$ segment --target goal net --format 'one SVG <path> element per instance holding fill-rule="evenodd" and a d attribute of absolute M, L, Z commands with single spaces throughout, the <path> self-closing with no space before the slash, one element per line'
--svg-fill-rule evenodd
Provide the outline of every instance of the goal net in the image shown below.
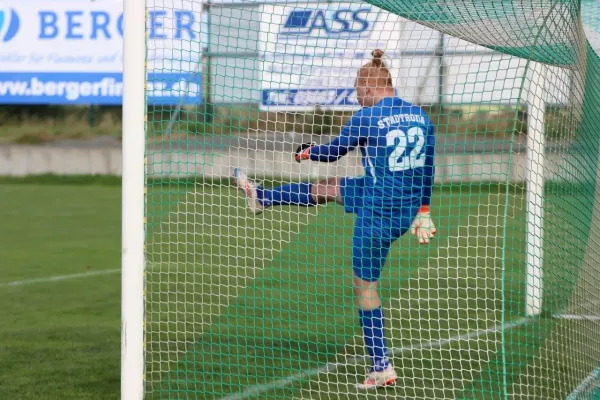
<path fill-rule="evenodd" d="M 142 1 L 125 0 L 124 257 L 123 398 L 176 399 L 355 399 L 371 397 L 357 388 L 371 368 L 353 292 L 352 243 L 357 214 L 334 201 L 308 207 L 292 183 L 330 182 L 320 188 L 333 189 L 335 179 L 365 175 L 358 149 L 334 163 L 296 162 L 292 154 L 301 143 L 329 143 L 360 108 L 354 78 L 376 48 L 383 50 L 397 96 L 425 110 L 435 127 L 435 176 L 430 212 L 439 232 L 429 245 L 422 245 L 408 232 L 393 243 L 379 281 L 388 355 L 399 377 L 394 385 L 376 391 L 377 398 L 445 399 L 480 398 L 600 399 L 600 207 L 598 202 L 600 119 L 600 60 L 596 51 L 597 3 L 572 0 L 382 0 L 334 2 L 266 0 L 148 0 L 141 16 Z M 231 178 L 238 167 L 265 190 L 284 186 L 284 198 L 255 215 Z M 141 156 L 139 137 L 144 125 L 127 110 L 145 110 L 144 225 L 128 207 L 140 206 Z M 145 95 L 139 93 L 137 47 L 145 18 Z M 142 244 L 133 240 L 144 229 L 144 270 L 130 258 Z M 157 106 L 145 100 L 166 95 L 180 97 L 177 103 Z"/>

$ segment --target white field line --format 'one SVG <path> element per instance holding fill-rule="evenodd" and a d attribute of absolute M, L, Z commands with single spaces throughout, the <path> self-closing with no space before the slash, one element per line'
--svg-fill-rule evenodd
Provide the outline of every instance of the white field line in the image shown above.
<path fill-rule="evenodd" d="M 0 287 L 10 287 L 21 286 L 31 284 L 50 282 L 62 281 L 81 278 L 85 278 L 94 276 L 105 275 L 113 274 L 121 272 L 120 267 L 115 269 L 111 269 L 96 271 L 85 272 L 72 274 L 60 275 L 52 276 L 41 278 L 36 278 L 16 281 L 4 282 L 0 282 Z"/>
<path fill-rule="evenodd" d="M 567 398 L 567 400 L 576 400 L 579 396 L 579 394 L 585 391 L 587 387 L 591 384 L 592 381 L 596 380 L 600 380 L 600 366 L 591 372 L 573 391 Z"/>
<path fill-rule="evenodd" d="M 576 304 L 575 306 L 581 309 L 586 309 L 590 307 L 591 306 L 597 307 L 600 306 L 600 300 L 595 300 L 597 301 L 590 301 L 584 302 L 580 304 Z"/>
<path fill-rule="evenodd" d="M 284 387 L 294 383 L 297 381 L 313 377 L 322 373 L 332 373 L 342 366 L 364 364 L 367 358 L 366 356 L 352 356 L 344 363 L 328 363 L 320 367 L 290 375 L 287 377 L 264 384 L 255 385 L 247 388 L 241 392 L 221 398 L 221 400 L 242 400 L 252 396 L 256 396 L 275 389 Z M 389 354 L 393 356 L 399 356 L 409 354 L 413 351 L 432 349 L 436 349 L 460 341 L 466 341 L 478 338 L 485 335 L 511 329 L 525 324 L 531 321 L 528 317 L 524 317 L 515 321 L 504 324 L 497 324 L 490 328 L 453 336 L 446 339 L 441 339 L 429 341 L 422 343 L 416 343 L 399 348 L 389 350 Z"/>
<path fill-rule="evenodd" d="M 600 321 L 600 315 L 594 313 L 590 308 L 598 308 L 600 305 L 600 301 L 590 301 L 580 304 L 576 304 L 575 307 L 569 307 L 567 313 L 566 309 L 563 313 L 554 314 L 553 317 L 558 319 L 575 320 Z"/>
<path fill-rule="evenodd" d="M 600 315 L 589 315 L 569 314 L 554 314 L 553 317 L 559 319 L 569 320 L 588 321 L 600 321 Z"/>
<path fill-rule="evenodd" d="M 62 281 L 92 277 L 102 275 L 107 275 L 121 273 L 122 269 L 120 268 L 114 268 L 116 269 L 111 269 L 78 273 L 61 275 L 50 276 L 41 278 L 36 278 L 14 281 L 0 282 L 0 287 L 11 287 L 22 286 L 32 284 L 51 282 L 58 282 Z M 161 266 L 166 264 L 164 263 L 154 263 L 146 262 L 147 267 L 146 271 L 152 270 L 154 266 Z M 273 249 L 272 251 L 273 257 L 281 250 Z M 254 276 L 249 276 L 246 278 L 251 280 L 255 278 Z"/>

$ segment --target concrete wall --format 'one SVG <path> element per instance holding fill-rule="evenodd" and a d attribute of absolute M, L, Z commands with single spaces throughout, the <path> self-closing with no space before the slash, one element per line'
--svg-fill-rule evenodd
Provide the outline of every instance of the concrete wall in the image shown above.
<path fill-rule="evenodd" d="M 121 160 L 121 149 L 117 147 L 91 147 L 47 146 L 1 145 L 0 150 L 0 176 L 23 176 L 41 174 L 72 175 L 85 175 L 89 174 L 110 175 L 121 175 L 122 171 Z"/>
<path fill-rule="evenodd" d="M 333 164 L 307 162 L 299 164 L 293 160 L 290 152 L 277 149 L 270 150 L 230 147 L 219 150 L 212 148 L 185 148 L 148 150 L 148 175 L 152 177 L 190 177 L 195 176 L 228 177 L 235 166 L 242 167 L 251 174 L 288 179 L 297 179 L 301 177 L 350 176 L 364 174 L 358 155 L 354 153 Z M 121 148 L 113 145 L 88 147 L 74 146 L 37 146 L 5 145 L 0 147 L 0 176 L 23 176 L 39 174 L 78 175 L 94 174 L 107 175 L 122 175 Z M 505 182 L 508 176 L 512 182 L 523 181 L 526 175 L 526 153 L 502 153 L 471 153 L 443 154 L 436 157 L 436 182 L 466 182 L 489 181 Z M 565 160 L 554 153 L 549 153 L 546 160 L 546 178 L 562 180 L 566 178 Z"/>

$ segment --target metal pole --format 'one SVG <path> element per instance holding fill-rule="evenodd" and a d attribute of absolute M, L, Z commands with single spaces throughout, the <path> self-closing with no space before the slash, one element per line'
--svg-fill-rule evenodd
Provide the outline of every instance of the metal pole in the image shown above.
<path fill-rule="evenodd" d="M 438 96 L 439 112 L 442 113 L 443 111 L 442 109 L 444 101 L 445 70 L 445 66 L 444 62 L 445 56 L 445 34 L 442 32 L 440 35 L 440 40 L 438 45 L 439 63 L 438 69 L 439 73 L 438 80 Z"/>
<path fill-rule="evenodd" d="M 205 4 L 207 15 L 207 43 L 205 55 L 206 65 L 206 70 L 205 74 L 206 82 L 206 97 L 204 111 L 205 112 L 204 119 L 205 122 L 212 123 L 214 110 L 212 104 L 212 70 L 211 66 L 212 60 L 211 52 L 212 18 L 212 2 L 208 0 Z"/>

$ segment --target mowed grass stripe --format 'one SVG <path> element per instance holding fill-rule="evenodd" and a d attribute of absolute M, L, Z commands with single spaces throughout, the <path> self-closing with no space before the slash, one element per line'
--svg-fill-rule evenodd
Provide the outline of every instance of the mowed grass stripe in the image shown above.
<path fill-rule="evenodd" d="M 259 216 L 249 214 L 244 200 L 236 188 L 226 185 L 211 185 L 194 185 L 178 197 L 168 197 L 169 189 L 160 186 L 149 191 L 148 200 L 169 198 L 175 202 L 168 214 L 149 212 L 148 258 L 153 264 L 146 277 L 147 304 L 146 321 L 148 342 L 147 373 L 149 384 L 160 379 L 165 369 L 173 367 L 179 358 L 181 344 L 193 340 L 219 319 L 231 304 L 287 244 L 292 241 L 299 230 L 310 221 L 318 210 L 294 207 L 286 207 L 270 210 Z M 148 208 L 168 212 L 169 208 L 164 205 L 150 204 Z M 175 332 L 177 340 L 169 339 Z M 182 333 L 181 326 L 187 326 Z"/>
<path fill-rule="evenodd" d="M 151 388 L 151 397 L 161 398 L 171 391 L 190 391 L 205 398 L 222 397 L 224 393 L 238 392 L 245 387 L 263 383 L 289 372 L 314 368 L 324 364 L 343 351 L 346 344 L 354 342 L 357 326 L 351 291 L 350 247 L 353 219 L 335 205 L 321 207 L 319 218 L 300 233 L 296 240 L 281 253 L 243 293 L 230 304 L 225 313 L 217 317 L 193 347 L 188 346 L 194 335 L 168 335 L 168 329 L 163 329 L 163 346 L 174 350 L 185 348 L 176 369 L 170 372 L 168 380 Z M 459 269 L 457 279 L 416 279 L 421 266 L 426 266 L 436 246 L 420 247 L 404 237 L 392 253 L 382 285 L 382 291 L 387 298 L 397 297 L 398 284 L 418 284 L 427 293 L 437 292 L 440 299 L 454 299 L 464 289 L 472 298 L 464 309 L 392 309 L 389 316 L 394 334 L 391 340 L 395 347 L 401 347 L 408 340 L 436 340 L 450 330 L 476 326 L 499 320 L 498 288 L 487 289 L 484 281 L 476 286 L 481 293 L 469 293 L 465 285 L 487 277 L 461 276 L 466 269 Z M 469 188 L 469 192 L 447 191 L 435 206 L 441 229 L 440 235 L 451 235 L 448 229 L 468 222 L 469 216 L 476 214 L 481 204 L 488 197 L 489 191 Z M 481 364 L 482 358 L 472 356 L 457 358 L 465 366 Z M 475 259 L 482 259 L 466 247 L 460 250 Z M 496 274 L 497 263 L 490 263 L 489 272 Z M 206 382 L 206 376 L 223 378 Z M 156 361 L 156 365 L 167 367 L 167 363 Z M 484 345 L 479 347 L 478 353 L 486 352 Z M 199 378 L 204 380 L 202 387 L 197 386 Z M 410 370 L 423 370 L 415 364 Z M 454 268 L 448 263 L 443 269 Z M 486 299 L 478 305 L 478 298 Z M 321 310 L 317 315 L 311 310 Z M 443 379 L 453 379 L 446 374 Z"/>

